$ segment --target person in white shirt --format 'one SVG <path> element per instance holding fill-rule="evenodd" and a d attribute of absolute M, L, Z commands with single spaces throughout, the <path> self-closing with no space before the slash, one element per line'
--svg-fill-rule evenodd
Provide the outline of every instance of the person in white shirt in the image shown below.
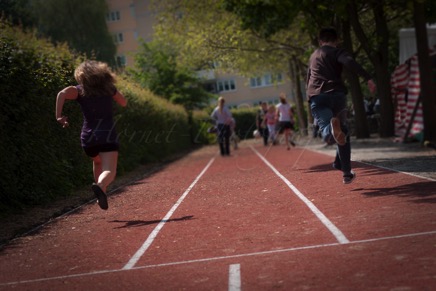
<path fill-rule="evenodd" d="M 232 115 L 230 111 L 225 104 L 225 100 L 223 97 L 219 97 L 218 102 L 218 106 L 212 111 L 211 118 L 215 120 L 217 128 L 218 140 L 221 156 L 230 156 L 230 140 L 231 130 L 230 125 L 232 121 Z"/>
<path fill-rule="evenodd" d="M 284 132 L 286 145 L 288 150 L 290 149 L 290 144 L 295 147 L 295 144 L 290 140 L 292 135 L 292 131 L 294 128 L 294 120 L 292 108 L 286 99 L 286 95 L 282 92 L 279 97 L 280 99 L 280 104 L 277 105 L 277 118 L 279 127 L 278 134 L 280 134 Z"/>

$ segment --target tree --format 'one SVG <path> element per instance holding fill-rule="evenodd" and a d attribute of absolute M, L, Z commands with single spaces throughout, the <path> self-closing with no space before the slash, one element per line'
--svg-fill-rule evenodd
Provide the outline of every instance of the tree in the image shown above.
<path fill-rule="evenodd" d="M 107 28 L 106 20 L 107 6 L 105 0 L 95 0 L 91 1 L 85 0 L 30 0 L 30 9 L 35 16 L 38 33 L 54 42 L 68 43 L 69 47 L 77 52 L 86 54 L 87 58 L 93 58 L 107 62 L 113 65 L 115 64 L 115 59 L 116 47 L 114 41 Z"/>
<path fill-rule="evenodd" d="M 295 81 L 291 76 L 296 76 L 293 70 L 298 67 L 298 74 L 301 73 L 301 62 L 291 66 L 289 61 L 293 62 L 304 56 L 310 42 L 308 36 L 297 29 L 298 23 L 292 30 L 282 30 L 272 36 L 268 30 L 258 31 L 241 27 L 241 22 L 236 15 L 225 10 L 223 5 L 225 1 L 215 0 L 197 1 L 189 0 L 187 1 L 159 1 L 157 10 L 160 15 L 161 22 L 156 28 L 156 33 L 155 37 L 163 42 L 170 42 L 180 49 L 181 63 L 192 65 L 197 68 L 207 68 L 208 64 L 217 61 L 220 65 L 219 69 L 229 72 L 236 72 L 240 75 L 250 77 L 267 72 L 274 73 L 287 72 L 290 79 Z M 298 119 L 303 124 L 299 126 L 303 133 L 307 126 L 307 119 L 304 113 L 304 102 L 301 90 L 296 90 L 296 86 L 291 86 L 296 98 Z M 278 10 L 271 7 L 270 16 L 274 15 Z M 284 9 L 282 5 L 282 17 L 289 16 L 289 12 L 283 13 Z M 296 82 L 300 85 L 300 81 Z"/>
<path fill-rule="evenodd" d="M 384 137 L 394 136 L 394 109 L 391 96 L 389 62 L 389 33 L 385 8 L 386 8 L 385 1 L 366 1 L 366 3 L 359 3 L 355 0 L 347 3 L 347 10 L 352 28 L 362 47 L 374 67 L 375 71 L 377 88 L 377 94 L 380 101 L 380 112 L 381 116 L 380 123 L 380 135 Z M 373 13 L 373 23 L 375 23 L 374 30 L 369 30 L 367 26 L 364 27 L 360 19 L 361 11 L 369 11 Z M 374 34 L 377 37 L 369 37 Z"/>
<path fill-rule="evenodd" d="M 183 105 L 189 113 L 196 108 L 201 108 L 207 105 L 209 100 L 213 95 L 209 93 L 203 88 L 199 79 L 195 76 L 193 71 L 177 64 L 177 53 L 172 47 L 165 47 L 165 45 L 157 42 L 149 42 L 151 43 L 142 42 L 140 49 L 135 56 L 135 67 L 128 72 L 142 85 L 157 95 L 165 98 L 173 103 Z"/>
<path fill-rule="evenodd" d="M 320 28 L 327 26 L 334 26 L 340 31 L 342 26 L 347 22 L 341 21 L 340 14 L 345 15 L 345 6 L 344 1 L 310 1 L 301 1 L 297 3 L 294 1 L 267 1 L 257 0 L 241 2 L 230 0 L 225 0 L 226 6 L 228 10 L 234 12 L 241 20 L 243 28 L 249 28 L 255 31 L 260 31 L 263 38 L 268 38 L 285 30 L 291 35 L 305 33 L 309 35 L 314 46 L 309 48 L 311 52 L 317 44 L 316 36 Z M 361 92 L 358 77 L 350 72 L 347 75 L 351 88 L 352 98 L 356 114 L 356 133 L 357 137 L 369 137 L 369 132 L 363 102 L 363 96 Z M 298 88 L 297 92 L 302 90 L 298 87 L 300 74 L 305 75 L 308 54 L 302 56 L 301 54 L 297 55 L 293 52 L 290 61 L 290 67 L 291 77 L 295 88 Z M 344 45 L 352 52 L 351 36 L 344 38 Z M 297 98 L 297 105 L 303 113 L 300 116 L 304 115 L 303 106 L 298 104 L 303 102 L 302 98 Z M 293 12 L 289 15 L 284 15 L 290 8 Z M 298 73 L 293 72 L 292 67 L 298 68 Z M 344 31 L 349 35 L 348 27 L 344 27 Z M 307 44 L 300 47 L 307 47 Z M 300 33 L 295 32 L 300 29 Z M 287 39 L 292 41 L 292 38 Z M 298 65 L 302 63 L 305 65 Z"/>
<path fill-rule="evenodd" d="M 357 138 L 368 138 L 370 135 L 366 112 L 364 105 L 364 98 L 360 84 L 359 77 L 355 74 L 345 71 L 345 74 L 349 84 L 350 84 L 350 89 L 354 112 L 355 118 L 355 133 Z M 349 22 L 348 20 L 342 20 L 342 29 L 343 45 L 349 52 L 353 52 L 353 45 Z"/>
<path fill-rule="evenodd" d="M 418 55 L 420 76 L 420 85 L 421 89 L 420 98 L 423 106 L 424 124 L 424 140 L 432 141 L 436 141 L 436 97 L 435 93 L 436 85 L 436 77 L 432 72 L 436 67 L 431 68 L 431 65 L 436 66 L 436 61 L 430 62 L 428 41 L 426 23 L 425 1 L 421 1 L 413 0 L 413 17 L 415 25 L 416 39 Z"/>
<path fill-rule="evenodd" d="M 390 73 L 392 69 L 390 54 L 392 48 L 390 40 L 393 32 L 397 32 L 398 28 L 412 26 L 411 21 L 413 19 L 413 24 L 417 32 L 417 44 L 420 63 L 425 66 L 421 68 L 421 89 L 424 108 L 424 135 L 431 139 L 436 137 L 434 126 L 435 122 L 435 98 L 431 86 L 430 76 L 431 76 L 428 58 L 428 42 L 426 39 L 426 16 L 430 19 L 436 20 L 436 4 L 432 1 L 395 1 L 359 1 L 355 0 L 348 3 L 348 13 L 355 33 L 376 71 L 378 96 L 381 104 L 381 136 L 389 136 L 393 135 L 394 127 L 394 121 L 393 117 L 395 109 L 390 94 Z M 372 26 L 362 22 L 362 15 L 365 9 L 373 14 L 374 29 L 372 31 L 367 28 Z M 377 37 L 370 37 L 374 35 Z"/>
<path fill-rule="evenodd" d="M 344 46 L 352 50 L 352 39 L 355 35 L 359 42 L 358 48 L 362 48 L 374 68 L 378 90 L 378 97 L 381 103 L 381 123 L 380 134 L 385 137 L 394 135 L 394 110 L 390 93 L 390 67 L 391 55 L 389 49 L 391 29 L 388 24 L 399 16 L 410 15 L 410 10 L 404 13 L 405 9 L 393 1 L 384 0 L 380 1 L 373 0 L 369 1 L 357 0 L 328 1 L 322 0 L 302 0 L 299 5 L 294 5 L 296 9 L 300 8 L 300 13 L 304 15 L 305 22 L 303 22 L 301 28 L 307 30 L 312 36 L 316 35 L 314 30 L 326 25 L 333 26 L 344 33 Z M 230 0 L 223 0 L 238 8 L 230 8 L 240 17 L 243 27 L 250 26 L 261 31 L 267 31 L 272 34 L 287 28 L 285 25 L 297 20 L 291 17 L 279 19 L 273 15 L 274 9 L 267 9 L 267 13 L 263 13 L 263 7 L 270 5 L 281 7 L 287 3 L 291 5 L 294 1 L 277 1 L 255 0 L 241 2 Z M 363 98 L 357 78 L 351 74 L 348 74 L 348 80 L 351 86 L 352 100 L 357 111 L 356 122 L 359 126 L 357 136 L 365 137 L 369 134 L 363 109 Z M 350 24 L 355 34 L 351 35 Z M 252 5 L 260 8 L 253 10 Z M 260 15 L 252 15 L 257 11 Z M 291 15 L 296 15 L 294 10 Z M 274 21 L 280 21 L 279 25 Z M 310 24 L 304 26 L 306 22 Z"/>
<path fill-rule="evenodd" d="M 5 17 L 9 20 L 12 25 L 20 25 L 24 28 L 28 28 L 33 26 L 35 21 L 33 18 L 31 11 L 28 6 L 29 6 L 31 0 L 0 0 L 0 17 Z"/>

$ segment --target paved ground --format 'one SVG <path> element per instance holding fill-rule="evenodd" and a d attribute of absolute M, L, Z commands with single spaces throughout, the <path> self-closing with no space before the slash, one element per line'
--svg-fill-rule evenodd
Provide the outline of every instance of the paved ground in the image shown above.
<path fill-rule="evenodd" d="M 418 142 L 408 143 L 401 143 L 393 142 L 391 138 L 379 138 L 375 137 L 367 139 L 352 139 L 352 160 L 397 170 L 398 171 L 422 176 L 436 180 L 436 150 L 421 146 Z M 298 143 L 302 146 L 307 146 L 308 148 L 335 156 L 335 146 L 325 147 L 320 140 L 307 139 Z"/>

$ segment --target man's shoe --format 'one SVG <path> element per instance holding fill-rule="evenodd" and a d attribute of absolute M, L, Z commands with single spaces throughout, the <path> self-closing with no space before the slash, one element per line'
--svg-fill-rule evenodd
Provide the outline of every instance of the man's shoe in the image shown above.
<path fill-rule="evenodd" d="M 342 131 L 340 125 L 340 120 L 337 118 L 333 117 L 332 119 L 331 117 L 331 129 L 333 137 L 338 145 L 342 146 L 345 145 L 346 141 L 346 137 L 345 135 Z"/>
<path fill-rule="evenodd" d="M 91 187 L 97 199 L 97 201 L 101 209 L 106 210 L 108 209 L 107 195 L 104 192 L 96 183 L 93 183 Z"/>
<path fill-rule="evenodd" d="M 347 174 L 343 176 L 343 183 L 345 184 L 349 184 L 353 182 L 356 178 L 356 176 L 355 172 L 351 171 L 350 174 Z"/>

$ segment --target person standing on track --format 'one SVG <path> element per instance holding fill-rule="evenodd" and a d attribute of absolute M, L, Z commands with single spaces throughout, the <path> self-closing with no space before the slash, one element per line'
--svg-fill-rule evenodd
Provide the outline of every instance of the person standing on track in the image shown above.
<path fill-rule="evenodd" d="M 240 140 L 240 139 L 236 133 L 236 121 L 232 116 L 231 120 L 230 127 L 231 130 L 230 141 L 233 145 L 235 150 L 239 149 L 238 148 L 238 144 Z"/>
<path fill-rule="evenodd" d="M 266 147 L 268 145 L 268 141 L 269 133 L 264 121 L 266 113 L 268 112 L 268 106 L 266 102 L 260 102 L 260 107 L 257 113 L 256 118 L 256 127 L 258 131 L 263 139 L 263 142 Z"/>
<path fill-rule="evenodd" d="M 280 102 L 277 106 L 277 118 L 279 127 L 278 134 L 280 134 L 284 132 L 285 136 L 285 143 L 287 147 L 287 150 L 290 150 L 290 144 L 295 147 L 295 143 L 291 140 L 292 136 L 293 124 L 294 124 L 292 108 L 286 99 L 286 95 L 282 92 L 279 96 Z"/>
<path fill-rule="evenodd" d="M 218 102 L 218 106 L 212 111 L 211 118 L 215 120 L 217 127 L 218 140 L 220 149 L 221 156 L 230 156 L 230 141 L 231 129 L 230 125 L 232 121 L 232 115 L 230 111 L 226 105 L 225 107 L 225 100 L 223 97 L 219 97 Z"/>
<path fill-rule="evenodd" d="M 347 90 L 342 80 L 342 72 L 344 67 L 357 74 L 363 77 L 367 82 L 368 87 L 371 93 L 375 92 L 376 86 L 371 77 L 352 57 L 348 52 L 338 47 L 339 42 L 337 33 L 334 28 L 322 28 L 318 38 L 320 47 L 313 52 L 310 58 L 307 75 L 306 84 L 306 93 L 312 113 L 320 129 L 323 140 L 328 144 L 337 144 L 337 150 L 333 168 L 343 171 L 343 183 L 348 184 L 355 180 L 356 174 L 351 169 L 351 155 L 350 138 L 347 123 L 347 102 L 346 98 Z"/>
<path fill-rule="evenodd" d="M 268 108 L 268 112 L 265 115 L 264 121 L 263 122 L 265 123 L 268 130 L 268 134 L 269 138 L 271 141 L 272 145 L 276 145 L 276 141 L 275 136 L 276 136 L 275 129 L 277 121 L 276 118 L 276 108 L 275 106 L 271 104 Z"/>
<path fill-rule="evenodd" d="M 95 183 L 90 186 L 98 200 L 99 207 L 105 210 L 108 209 L 108 205 L 106 191 L 109 184 L 115 179 L 116 173 L 119 147 L 118 138 L 114 128 L 115 126 L 113 118 L 113 100 L 124 108 L 127 104 L 127 100 L 115 87 L 115 75 L 112 73 L 107 64 L 101 62 L 88 60 L 80 64 L 74 72 L 74 76 L 78 84 L 77 86 L 69 86 L 60 91 L 57 96 L 56 103 L 56 119 L 64 128 L 69 126 L 68 118 L 62 115 L 63 106 L 66 100 L 76 100 L 80 106 L 84 117 L 81 133 L 81 145 L 84 151 L 93 161 L 93 171 Z"/>

